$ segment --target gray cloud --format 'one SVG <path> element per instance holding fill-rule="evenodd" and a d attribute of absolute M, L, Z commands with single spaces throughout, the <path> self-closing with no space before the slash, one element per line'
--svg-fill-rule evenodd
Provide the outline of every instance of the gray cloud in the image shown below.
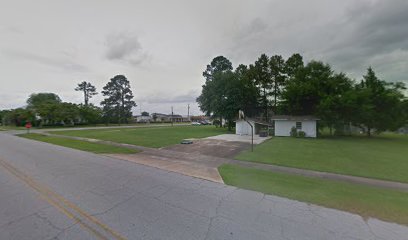
<path fill-rule="evenodd" d="M 313 59 L 329 62 L 336 71 L 342 71 L 359 80 L 368 66 L 372 66 L 380 78 L 389 81 L 408 81 L 408 15 L 407 0 L 315 0 L 305 1 L 291 0 L 283 1 L 279 0 L 257 1 L 229 0 L 191 1 L 187 0 L 159 1 L 124 0 L 119 4 L 112 1 L 98 1 L 98 9 L 88 1 L 48 1 L 51 3 L 24 0 L 25 9 L 21 9 L 21 3 L 9 2 L 6 8 L 0 8 L 0 63 L 2 74 L 0 97 L 7 93 L 20 93 L 27 97 L 31 92 L 52 91 L 71 101 L 82 102 L 81 95 L 73 90 L 78 79 L 90 80 L 99 90 L 114 74 L 124 74 L 130 79 L 136 97 L 146 111 L 169 111 L 170 107 L 181 108 L 176 112 L 186 112 L 186 103 L 190 103 L 199 112 L 194 100 L 199 94 L 204 80 L 201 73 L 214 56 L 225 54 L 235 65 L 253 63 L 262 52 L 269 55 L 282 54 L 285 58 L 296 52 L 302 54 L 307 62 Z M 22 98 L 1 98 L 0 108 L 25 105 Z M 102 100 L 96 97 L 95 102 Z"/>
<path fill-rule="evenodd" d="M 334 63 L 339 66 L 344 70 L 359 74 L 371 65 L 381 71 L 388 81 L 406 81 L 408 84 L 408 61 L 407 57 L 408 53 L 408 29 L 407 25 L 408 21 L 408 2 L 404 0 L 395 0 L 392 1 L 364 2 L 346 12 L 345 20 L 340 24 L 333 24 L 331 29 L 327 26 L 328 32 L 335 32 L 333 41 L 329 42 L 321 53 L 322 56 L 326 56 L 327 60 Z M 398 70 L 398 74 L 395 74 L 394 70 Z M 405 70 L 402 66 L 400 65 L 405 65 Z"/>
<path fill-rule="evenodd" d="M 24 93 L 18 92 L 8 92 L 10 93 L 5 92 L 5 93 L 0 94 L 0 102 L 2 106 L 1 106 L 0 110 L 5 109 L 9 109 L 16 108 L 25 107 L 26 103 L 26 99 L 29 97 Z M 18 105 L 16 105 L 16 102 L 18 102 Z"/>
<path fill-rule="evenodd" d="M 9 27 L 0 26 L 0 32 L 11 34 L 22 34 L 24 32 L 21 28 L 14 26 L 7 26 Z"/>
<path fill-rule="evenodd" d="M 138 99 L 140 100 L 150 104 L 174 103 L 192 103 L 196 102 L 196 98 L 201 94 L 197 91 L 192 90 L 188 92 L 180 95 L 174 95 L 171 93 L 160 93 L 140 98 Z"/>
<path fill-rule="evenodd" d="M 6 57 L 17 59 L 15 60 L 29 61 L 49 66 L 55 68 L 61 69 L 66 71 L 75 72 L 87 72 L 88 70 L 85 66 L 80 64 L 76 63 L 69 59 L 60 57 L 55 57 L 43 56 L 35 54 L 29 52 L 25 52 L 16 50 L 3 50 L 2 52 Z"/>
<path fill-rule="evenodd" d="M 107 59 L 112 60 L 121 60 L 129 63 L 133 65 L 138 65 L 145 61 L 148 56 L 143 50 L 141 45 L 137 37 L 126 33 L 120 33 L 118 34 L 111 34 L 107 36 L 106 43 L 107 50 L 106 51 L 106 55 Z"/>
<path fill-rule="evenodd" d="M 335 70 L 348 73 L 351 77 L 360 79 L 370 65 L 387 81 L 405 81 L 408 85 L 408 1 L 404 0 L 378 1 L 372 0 L 358 1 L 345 1 L 343 8 L 336 9 L 334 5 L 323 1 L 316 0 L 304 6 L 301 2 L 297 2 L 298 7 L 291 9 L 286 5 L 270 7 L 264 7 L 271 13 L 267 15 L 260 15 L 239 24 L 231 36 L 227 46 L 228 52 L 227 56 L 233 59 L 234 64 L 253 62 L 262 52 L 269 55 L 280 54 L 287 57 L 293 53 L 300 52 L 308 62 L 313 59 L 325 61 L 332 64 Z M 281 12 L 283 8 L 286 15 Z"/>

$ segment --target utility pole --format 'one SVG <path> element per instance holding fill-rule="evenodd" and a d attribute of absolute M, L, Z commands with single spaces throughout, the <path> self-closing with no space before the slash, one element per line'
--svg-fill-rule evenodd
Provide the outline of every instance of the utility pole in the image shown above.
<path fill-rule="evenodd" d="M 190 121 L 189 111 L 190 109 L 190 104 L 188 104 L 188 111 L 187 120 Z"/>
<path fill-rule="evenodd" d="M 173 105 L 171 108 L 171 124 L 173 127 Z"/>

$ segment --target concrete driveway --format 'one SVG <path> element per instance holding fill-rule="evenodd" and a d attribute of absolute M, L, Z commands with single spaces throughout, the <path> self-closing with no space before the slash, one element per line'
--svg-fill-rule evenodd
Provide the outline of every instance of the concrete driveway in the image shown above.
<path fill-rule="evenodd" d="M 250 148 L 250 144 L 246 142 L 234 141 L 228 141 L 221 139 L 205 138 L 203 139 L 192 139 L 193 144 L 178 144 L 162 148 L 162 149 L 180 152 L 186 153 L 199 154 L 218 157 L 225 158 L 232 158 L 240 152 Z"/>
<path fill-rule="evenodd" d="M 357 215 L 251 191 L 243 190 L 221 184 L 124 161 L 120 161 L 107 157 L 16 137 L 0 133 L 0 239 L 36 240 L 43 239 L 171 239 L 179 240 L 230 239 L 294 240 L 299 239 L 322 240 L 333 239 L 404 240 L 408 235 L 408 227 L 373 219 L 363 219 Z"/>
<path fill-rule="evenodd" d="M 193 144 L 178 144 L 158 149 L 147 148 L 143 149 L 143 152 L 136 154 L 108 154 L 108 156 L 115 158 L 145 165 L 169 171 L 175 172 L 216 182 L 223 183 L 223 181 L 218 171 L 218 167 L 223 164 L 231 162 L 231 159 L 237 154 L 242 151 L 250 148 L 250 143 L 239 141 L 231 141 L 208 138 L 203 139 L 192 139 Z"/>
<path fill-rule="evenodd" d="M 227 134 L 226 134 L 222 134 L 220 135 L 212 136 L 205 139 L 220 140 L 230 142 L 237 142 L 251 144 L 253 139 L 253 143 L 256 144 L 260 144 L 265 141 L 271 138 L 272 137 L 259 137 L 259 135 L 254 135 L 252 140 L 252 136 L 248 135 Z"/>

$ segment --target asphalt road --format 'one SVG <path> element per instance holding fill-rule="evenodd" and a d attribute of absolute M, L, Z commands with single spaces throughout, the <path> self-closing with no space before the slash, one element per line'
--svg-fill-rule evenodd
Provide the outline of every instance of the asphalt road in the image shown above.
<path fill-rule="evenodd" d="M 245 190 L 224 185 L 111 158 L 21 138 L 0 132 L 0 239 L 143 239 L 285 239 L 406 239 L 408 235 L 408 227 L 372 219 L 365 220 L 357 215 Z"/>

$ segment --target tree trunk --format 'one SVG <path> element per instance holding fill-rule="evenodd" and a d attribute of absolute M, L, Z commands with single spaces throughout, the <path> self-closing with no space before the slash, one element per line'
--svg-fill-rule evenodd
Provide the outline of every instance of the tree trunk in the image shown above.
<path fill-rule="evenodd" d="M 263 91 L 264 95 L 263 93 L 264 97 L 263 95 L 264 99 L 265 115 L 265 120 L 268 121 L 268 114 L 267 101 L 266 92 L 266 88 L 263 88 Z"/>
<path fill-rule="evenodd" d="M 277 84 L 275 81 L 274 92 L 274 106 L 276 112 L 276 110 L 277 102 Z M 276 113 L 275 111 L 275 115 Z"/>
<path fill-rule="evenodd" d="M 367 127 L 367 134 L 369 138 L 371 135 L 371 128 L 369 127 Z"/>
<path fill-rule="evenodd" d="M 84 88 L 84 101 L 86 107 L 88 104 L 88 100 L 86 91 Z"/>

